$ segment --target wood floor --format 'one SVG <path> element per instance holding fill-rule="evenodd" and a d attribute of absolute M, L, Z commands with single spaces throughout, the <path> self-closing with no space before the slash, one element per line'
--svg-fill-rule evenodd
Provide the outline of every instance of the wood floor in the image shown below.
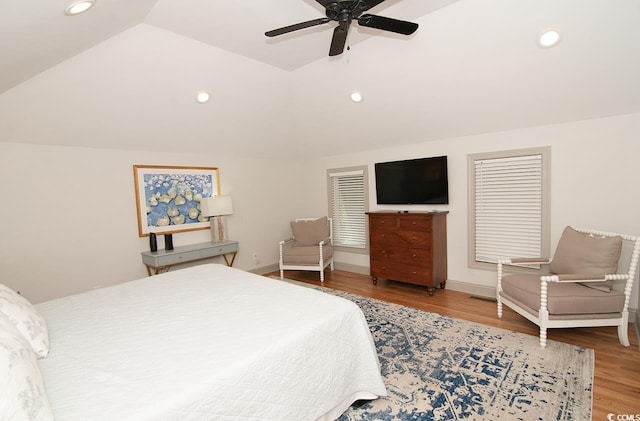
<path fill-rule="evenodd" d="M 629 330 L 630 347 L 623 347 L 618 340 L 616 327 L 560 329 L 549 329 L 548 339 L 595 349 L 595 371 L 594 380 L 593 421 L 607 420 L 608 414 L 633 414 L 635 418 L 617 418 L 621 419 L 640 419 L 640 353 L 634 327 L 630 323 Z M 497 318 L 495 302 L 472 298 L 469 294 L 445 289 L 437 289 L 432 297 L 427 296 L 426 288 L 392 281 L 379 280 L 378 285 L 373 285 L 369 276 L 338 270 L 332 272 L 326 270 L 324 286 L 335 289 L 470 321 L 538 336 L 538 327 L 506 307 L 502 320 Z M 319 272 L 285 271 L 287 278 L 319 285 Z M 271 273 L 266 276 L 279 276 L 279 273 Z"/>

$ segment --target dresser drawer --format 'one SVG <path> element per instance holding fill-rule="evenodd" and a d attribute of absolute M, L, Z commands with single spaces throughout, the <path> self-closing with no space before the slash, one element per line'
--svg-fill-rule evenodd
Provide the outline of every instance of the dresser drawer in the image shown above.
<path fill-rule="evenodd" d="M 428 217 L 420 218 L 413 218 L 399 217 L 399 228 L 402 229 L 412 230 L 419 231 L 432 231 L 432 218 Z"/>
<path fill-rule="evenodd" d="M 371 266 L 370 268 L 372 276 L 421 285 L 433 285 L 433 277 L 431 268 L 413 267 L 393 261 L 387 260 L 381 260 L 372 258 L 370 262 Z"/>
<path fill-rule="evenodd" d="M 391 260 L 397 263 L 401 263 L 413 266 L 428 268 L 432 267 L 432 254 L 430 248 L 426 248 L 416 249 L 400 247 L 394 247 L 387 244 L 372 244 L 370 248 L 370 254 L 371 258 L 381 261 L 386 261 Z"/>
<path fill-rule="evenodd" d="M 430 248 L 432 241 L 431 231 L 426 231 L 392 230 L 381 229 L 379 226 L 374 229 L 370 229 L 370 243 L 373 245 L 379 243 L 397 246 L 416 248 Z"/>
<path fill-rule="evenodd" d="M 166 266 L 188 261 L 197 260 L 201 258 L 201 250 L 192 250 L 194 251 L 184 252 L 173 254 L 170 251 L 163 255 L 157 257 L 156 266 Z"/>
<path fill-rule="evenodd" d="M 397 216 L 393 215 L 370 215 L 369 221 L 370 223 L 370 228 L 385 229 L 396 229 L 398 226 L 398 220 Z"/>
<path fill-rule="evenodd" d="M 230 244 L 225 244 L 206 249 L 200 250 L 200 258 L 205 258 L 217 256 L 238 251 L 238 243 L 232 243 Z"/>

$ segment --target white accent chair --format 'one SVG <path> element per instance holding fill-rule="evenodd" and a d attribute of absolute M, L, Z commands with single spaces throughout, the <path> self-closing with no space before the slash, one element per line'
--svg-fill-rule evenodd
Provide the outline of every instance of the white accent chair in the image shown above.
<path fill-rule="evenodd" d="M 630 298 L 636 274 L 640 252 L 640 238 L 634 236 L 566 227 L 558 244 L 553 259 L 545 258 L 506 259 L 497 261 L 497 317 L 502 318 L 504 304 L 540 327 L 540 347 L 546 347 L 547 328 L 562 328 L 608 326 L 617 326 L 619 340 L 622 345 L 629 346 L 628 331 Z M 524 266 L 549 263 L 550 274 L 504 274 L 504 266 Z"/>
<path fill-rule="evenodd" d="M 332 235 L 332 218 L 322 217 L 320 218 L 303 218 L 297 219 L 291 222 L 293 237 L 279 242 L 279 258 L 280 278 L 284 280 L 284 270 L 297 270 L 320 271 L 320 281 L 324 283 L 324 271 L 329 265 L 332 272 L 334 269 Z"/>

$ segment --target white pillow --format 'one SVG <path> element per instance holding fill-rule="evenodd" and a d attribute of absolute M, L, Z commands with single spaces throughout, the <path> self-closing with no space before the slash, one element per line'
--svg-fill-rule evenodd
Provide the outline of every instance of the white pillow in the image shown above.
<path fill-rule="evenodd" d="M 13 322 L 0 312 L 0 390 L 2 394 L 0 401 L 0 419 L 16 421 L 48 421 L 54 419 L 45 391 L 41 374 L 38 366 L 36 354 L 22 334 L 18 331 Z"/>
<path fill-rule="evenodd" d="M 38 357 L 47 357 L 49 350 L 49 337 L 46 322 L 31 303 L 11 289 L 0 283 L 0 312 L 13 322 L 18 331 L 24 336 Z"/>

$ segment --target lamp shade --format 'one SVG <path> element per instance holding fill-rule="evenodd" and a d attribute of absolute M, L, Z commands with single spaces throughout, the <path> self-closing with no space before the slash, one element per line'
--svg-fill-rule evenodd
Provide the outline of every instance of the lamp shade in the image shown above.
<path fill-rule="evenodd" d="M 215 216 L 229 215 L 233 214 L 232 200 L 230 196 L 213 196 L 206 198 L 202 199 L 201 204 L 201 209 L 202 215 L 206 217 Z"/>

